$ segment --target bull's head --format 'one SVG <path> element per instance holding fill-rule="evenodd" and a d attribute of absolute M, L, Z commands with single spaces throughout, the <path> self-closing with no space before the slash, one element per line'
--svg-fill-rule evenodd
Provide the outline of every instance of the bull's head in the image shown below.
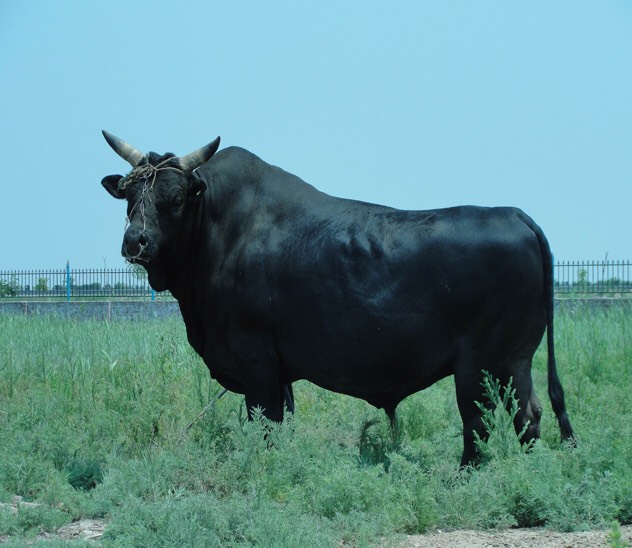
<path fill-rule="evenodd" d="M 186 156 L 178 157 L 172 154 L 159 155 L 152 152 L 145 154 L 104 130 L 105 139 L 115 152 L 130 164 L 133 169 L 127 176 L 111 175 L 104 178 L 101 183 L 111 195 L 119 199 L 127 199 L 127 216 L 128 224 L 123 238 L 122 255 L 129 261 L 141 264 L 149 273 L 150 282 L 155 289 L 164 289 L 165 281 L 160 271 L 161 258 L 172 255 L 180 242 L 180 234 L 189 214 L 206 189 L 206 183 L 193 172 L 209 160 L 216 151 L 220 141 L 219 137 L 209 144 Z"/>

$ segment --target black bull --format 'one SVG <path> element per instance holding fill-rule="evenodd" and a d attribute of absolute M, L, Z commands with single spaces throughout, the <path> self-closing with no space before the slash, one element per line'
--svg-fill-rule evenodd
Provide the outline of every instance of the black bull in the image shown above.
<path fill-rule="evenodd" d="M 549 395 L 565 441 L 573 436 L 555 363 L 553 343 L 552 256 L 543 231 L 521 209 L 509 208 L 458 207 L 423 211 L 404 211 L 373 204 L 332 197 L 243 149 L 232 147 L 215 154 L 220 139 L 184 157 L 143 153 L 105 131 L 107 142 L 134 168 L 128 176 L 106 176 L 101 183 L 115 198 L 127 199 L 129 225 L 125 233 L 122 254 L 145 268 L 152 288 L 170 291 L 178 301 L 190 343 L 207 365 L 212 376 L 228 390 L 244 394 L 249 413 L 258 405 L 269 420 L 282 421 L 284 399 L 292 382 L 304 378 L 326 389 L 364 399 L 394 418 L 396 407 L 404 398 L 454 374 L 458 406 L 463 421 L 464 465 L 477 459 L 474 433 L 487 438 L 477 403 L 484 401 L 481 384 L 484 370 L 506 384 L 512 378 L 520 408 L 514 423 L 518 433 L 528 424 L 522 443 L 538 438 L 541 409 L 531 378 L 532 357 L 547 330 Z"/>

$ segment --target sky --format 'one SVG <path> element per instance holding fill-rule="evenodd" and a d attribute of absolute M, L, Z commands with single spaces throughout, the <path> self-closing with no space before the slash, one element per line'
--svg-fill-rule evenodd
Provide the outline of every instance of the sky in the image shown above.
<path fill-rule="evenodd" d="M 332 195 L 384 204 L 403 209 L 428 209 L 467 204 L 520 206 L 546 231 L 556 260 L 632 259 L 632 1 L 391 1 L 167 1 L 0 0 L 0 270 L 64 268 L 66 261 L 79 268 L 124 267 L 120 251 L 125 221 L 125 203 L 111 198 L 99 183 L 105 175 L 128 172 L 130 167 L 111 150 L 100 133 L 103 128 L 146 152 L 186 154 L 221 136 L 221 147 L 239 145 Z"/>

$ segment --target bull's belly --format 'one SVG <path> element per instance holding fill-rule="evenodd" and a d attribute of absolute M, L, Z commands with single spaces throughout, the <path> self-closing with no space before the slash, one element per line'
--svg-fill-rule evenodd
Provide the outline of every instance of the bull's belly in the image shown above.
<path fill-rule="evenodd" d="M 422 364 L 415 368 L 408 366 L 404 368 L 398 368 L 387 364 L 371 368 L 360 375 L 354 376 L 349 374 L 335 375 L 325 378 L 319 375 L 305 375 L 307 380 L 327 390 L 363 399 L 378 408 L 393 408 L 408 396 L 429 387 L 441 379 L 453 374 L 452 362 L 448 361 L 433 367 L 426 367 Z M 370 382 L 372 378 L 377 378 L 376 382 Z"/>
<path fill-rule="evenodd" d="M 321 339 L 314 352 L 301 352 L 284 355 L 284 369 L 289 372 L 292 380 L 304 379 L 328 390 L 364 399 L 379 407 L 378 402 L 397 400 L 397 403 L 407 396 L 425 388 L 453 373 L 453 364 L 457 351 L 456 344 L 436 346 L 430 349 L 427 341 L 418 340 L 415 345 L 403 345 L 400 337 L 398 345 L 392 340 L 393 345 L 379 344 L 379 340 L 374 337 L 366 345 L 352 344 L 341 345 L 334 341 L 328 343 Z M 312 345 L 304 345 L 304 349 Z"/>

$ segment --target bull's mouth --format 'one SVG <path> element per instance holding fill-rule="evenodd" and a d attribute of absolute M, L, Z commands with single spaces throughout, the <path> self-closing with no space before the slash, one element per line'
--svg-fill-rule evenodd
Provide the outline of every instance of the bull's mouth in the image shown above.
<path fill-rule="evenodd" d="M 142 266 L 146 266 L 150 264 L 151 260 L 149 258 L 140 256 L 134 256 L 132 257 L 126 256 L 125 259 L 128 262 L 132 264 L 137 264 Z"/>
<path fill-rule="evenodd" d="M 129 263 L 135 265 L 139 265 L 143 267 L 148 271 L 151 267 L 155 267 L 157 263 L 156 257 L 152 254 L 146 252 L 135 256 L 125 256 L 125 260 Z"/>
<path fill-rule="evenodd" d="M 130 245 L 124 241 L 122 248 L 122 254 L 126 261 L 133 264 L 138 264 L 142 266 L 147 266 L 155 260 L 155 246 L 153 246 L 149 243 L 141 239 L 138 243 Z"/>

